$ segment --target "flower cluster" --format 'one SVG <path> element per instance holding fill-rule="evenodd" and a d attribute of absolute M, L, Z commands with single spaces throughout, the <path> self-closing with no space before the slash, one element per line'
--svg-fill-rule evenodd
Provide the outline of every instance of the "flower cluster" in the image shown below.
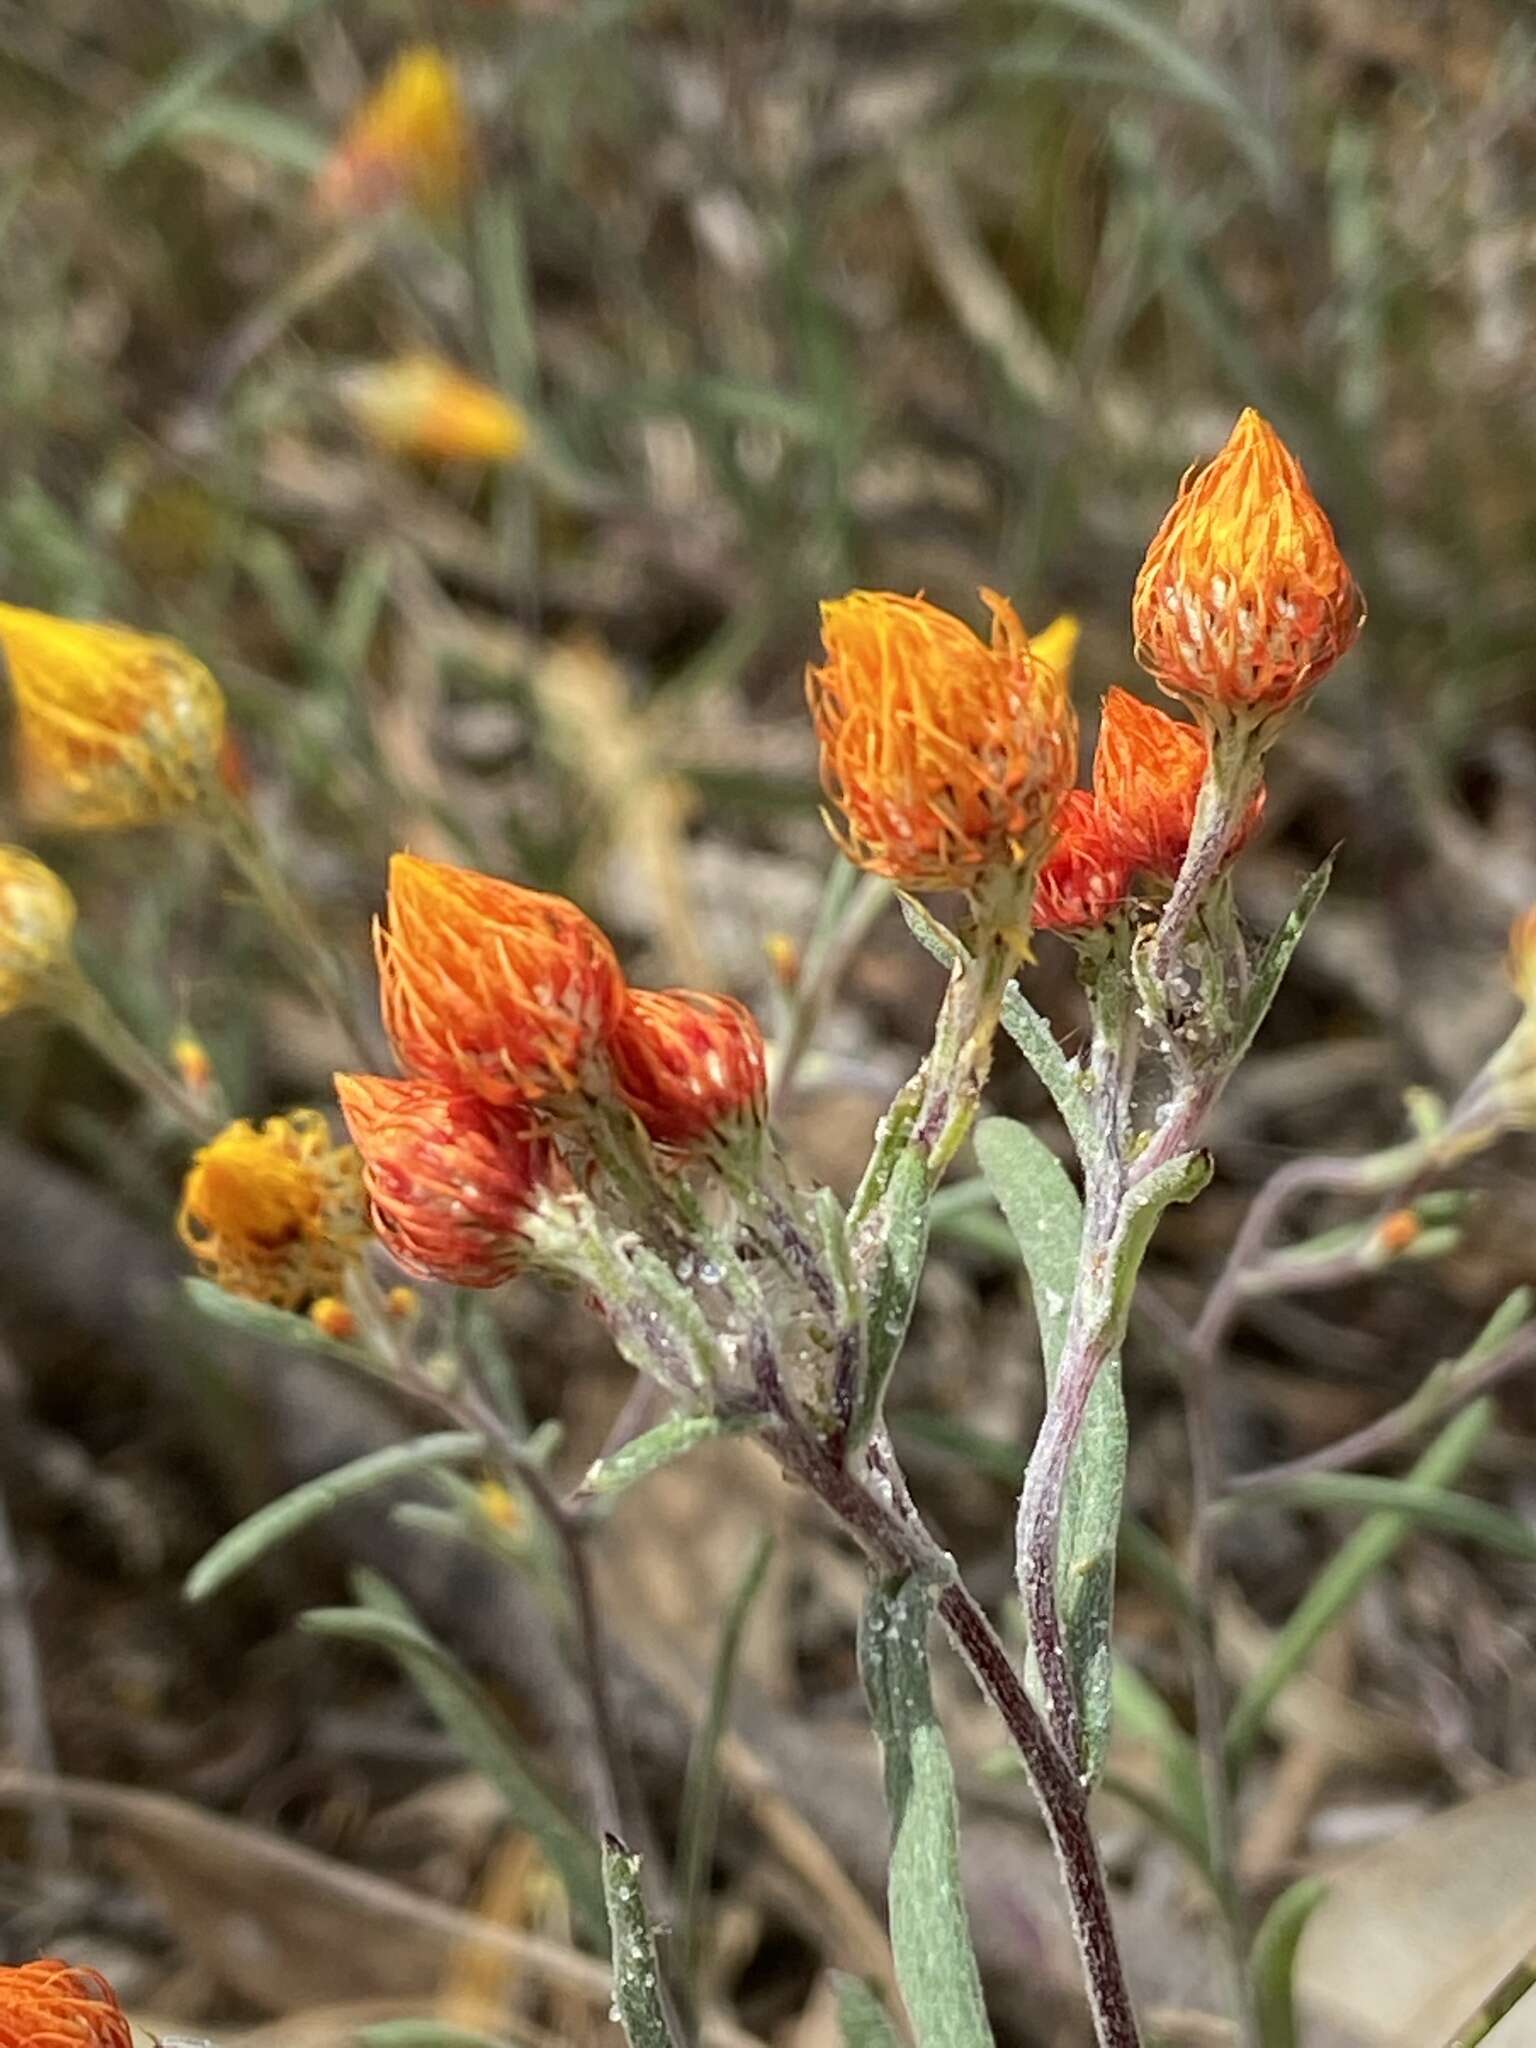
<path fill-rule="evenodd" d="M 219 685 L 207 669 L 176 642 L 114 625 L 75 622 L 0 603 L 0 638 L 15 704 L 18 756 L 24 798 L 33 814 L 49 823 L 80 828 L 116 828 L 156 822 L 196 809 L 219 778 L 225 741 L 225 705 Z"/>
<path fill-rule="evenodd" d="M 403 50 L 371 96 L 357 109 L 317 175 L 313 189 L 314 205 L 324 214 L 347 217 L 368 216 L 406 202 L 427 213 L 444 212 L 459 201 L 469 186 L 474 162 L 469 130 L 455 70 L 442 53 L 428 44 Z"/>
<path fill-rule="evenodd" d="M 360 1154 L 376 1232 L 406 1270 L 466 1286 L 495 1287 L 528 1258 L 542 1205 L 589 1173 L 591 1142 L 605 1113 L 623 1108 L 659 1154 L 683 1154 L 760 1125 L 766 1093 L 763 1042 L 751 1014 L 730 998 L 684 990 L 631 990 L 606 935 L 572 902 L 478 873 L 400 853 L 390 864 L 387 918 L 376 929 L 382 1015 L 391 1045 L 408 1079 L 338 1075 L 337 1096 Z"/>
<path fill-rule="evenodd" d="M 183 1242 L 218 1285 L 230 1293 L 291 1310 L 339 1290 L 367 1235 L 359 1158 L 351 1146 L 335 1146 L 324 1117 L 314 1109 L 303 1109 L 256 1124 L 244 1119 L 233 1122 L 196 1153 L 185 1178 L 177 1225 Z"/>
<path fill-rule="evenodd" d="M 0 2048 L 133 2048 L 133 2030 L 108 1982 L 97 1972 L 52 1958 L 17 1966 L 0 1966 Z"/>

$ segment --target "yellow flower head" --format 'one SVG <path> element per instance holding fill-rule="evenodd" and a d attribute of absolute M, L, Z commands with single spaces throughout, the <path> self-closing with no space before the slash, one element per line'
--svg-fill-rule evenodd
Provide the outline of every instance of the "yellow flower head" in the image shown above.
<path fill-rule="evenodd" d="M 1365 607 L 1325 515 L 1295 458 L 1265 420 L 1250 407 L 1239 418 L 1225 446 L 1209 464 L 1189 471 L 1146 556 L 1135 587 L 1132 606 L 1137 660 L 1166 693 L 1224 719 L 1281 712 L 1301 700 L 1353 643 L 1365 619 Z"/>
<path fill-rule="evenodd" d="M 49 982 L 69 960 L 77 906 L 63 879 L 24 849 L 0 845 L 0 1017 L 33 1002 L 43 995 Z"/>
<path fill-rule="evenodd" d="M 195 807 L 217 776 L 224 741 L 225 707 L 221 688 L 207 669 L 175 641 L 112 625 L 80 623 L 0 603 L 0 638 L 16 707 L 18 755 L 24 795 L 34 814 L 51 823 L 84 828 L 109 828 L 151 823 Z"/>
<path fill-rule="evenodd" d="M 921 598 L 858 590 L 821 608 L 825 662 L 807 670 L 807 694 L 820 745 L 823 786 L 843 820 L 829 824 L 845 853 L 856 864 L 916 890 L 976 887 L 989 873 L 1033 871 L 1049 846 L 1057 806 L 1075 775 L 1077 728 L 1065 685 L 1068 629 L 1062 628 L 1051 659 L 1040 659 L 1009 601 L 983 590 L 993 621 L 990 645 L 962 621 Z"/>
<path fill-rule="evenodd" d="M 337 382 L 338 396 L 358 426 L 376 445 L 391 453 L 435 460 L 509 464 L 521 457 L 529 437 L 526 415 L 501 394 L 431 354 L 416 354 L 347 371 Z"/>
<path fill-rule="evenodd" d="M 318 209 L 331 216 L 367 216 L 405 201 L 427 212 L 447 212 L 463 197 L 472 176 L 473 149 L 456 73 L 442 52 L 429 44 L 404 49 L 371 96 L 357 109 L 315 179 L 314 201 Z"/>
<path fill-rule="evenodd" d="M 352 1146 L 335 1146 L 324 1117 L 314 1109 L 303 1109 L 256 1124 L 238 1119 L 196 1153 L 185 1178 L 178 1220 L 178 1235 L 219 1286 L 231 1293 L 291 1310 L 325 1296 L 341 1294 L 347 1272 L 368 1236 L 359 1159 Z"/>

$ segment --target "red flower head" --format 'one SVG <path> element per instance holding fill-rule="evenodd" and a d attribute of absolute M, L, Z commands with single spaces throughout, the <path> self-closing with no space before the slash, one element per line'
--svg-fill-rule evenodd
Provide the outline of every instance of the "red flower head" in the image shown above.
<path fill-rule="evenodd" d="M 536 892 L 472 871 L 399 853 L 390 862 L 388 925 L 375 927 L 383 1019 L 394 1050 L 406 1069 L 452 1090 L 467 1090 L 501 1105 L 567 1095 L 601 1083 L 608 1040 L 624 1003 L 624 980 L 609 940 L 577 907 L 561 897 Z"/>
<path fill-rule="evenodd" d="M 700 1140 L 732 1118 L 762 1117 L 766 1096 L 765 1051 L 759 1027 L 747 1008 L 730 997 L 684 990 L 649 991 L 631 990 L 611 1045 L 618 1090 L 657 1144 L 681 1148 Z"/>
<path fill-rule="evenodd" d="M 360 1154 L 375 1232 L 395 1259 L 411 1273 L 465 1287 L 493 1288 L 511 1277 L 527 1259 L 526 1227 L 532 1207 L 554 1171 L 553 1145 L 524 1106 L 495 1108 L 477 1096 L 445 1089 L 429 1081 L 336 1075 L 335 1084 L 345 1121 Z"/>
<path fill-rule="evenodd" d="M 1365 618 L 1365 604 L 1339 551 L 1330 523 L 1311 491 L 1300 466 L 1267 422 L 1249 407 L 1239 418 L 1225 447 L 1208 465 L 1189 471 L 1148 552 L 1135 587 L 1132 610 L 1137 659 L 1165 692 L 1192 705 L 1231 715 L 1279 711 L 1301 700 L 1352 645 Z"/>
<path fill-rule="evenodd" d="M 1121 904 L 1129 888 L 1134 868 L 1113 845 L 1094 799 L 1086 790 L 1069 791 L 1057 812 L 1058 839 L 1044 863 L 1037 883 L 1033 917 L 1036 928 L 1061 932 L 1083 930 L 1103 924 Z"/>
<path fill-rule="evenodd" d="M 52 1958 L 20 1966 L 0 1966 L 0 2048 L 133 2048 L 132 2030 L 110 1985 L 97 1973 Z"/>
<path fill-rule="evenodd" d="M 807 669 L 807 695 L 820 744 L 822 783 L 842 822 L 831 827 L 850 861 L 915 890 L 970 889 L 991 873 L 1032 871 L 1047 845 L 1052 814 L 1075 771 L 1077 728 L 1061 670 L 1035 651 L 1011 603 L 986 591 L 981 594 L 994 615 L 990 644 L 965 623 L 922 598 L 856 590 L 822 606 L 823 665 Z"/>
<path fill-rule="evenodd" d="M 1121 688 L 1106 693 L 1093 767 L 1093 789 L 1100 827 L 1106 839 L 1130 868 L 1170 879 L 1177 875 L 1187 849 L 1199 791 L 1209 757 L 1209 740 L 1201 727 L 1175 719 Z M 1252 804 L 1238 844 L 1246 842 L 1262 815 L 1266 795 L 1261 787 Z"/>

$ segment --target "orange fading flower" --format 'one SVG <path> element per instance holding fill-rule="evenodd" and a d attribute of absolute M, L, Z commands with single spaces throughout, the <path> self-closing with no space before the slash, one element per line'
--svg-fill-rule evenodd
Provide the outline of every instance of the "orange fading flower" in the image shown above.
<path fill-rule="evenodd" d="M 155 822 L 196 807 L 218 773 L 225 728 L 225 707 L 221 688 L 207 669 L 175 641 L 112 625 L 75 622 L 0 603 L 0 637 L 16 706 L 20 772 L 28 808 L 48 822 L 83 828 L 110 828 Z"/>
<path fill-rule="evenodd" d="M 674 989 L 662 991 L 631 990 L 612 1039 L 613 1068 L 619 1092 L 656 1144 L 683 1149 L 738 1119 L 762 1119 L 766 1098 L 765 1048 L 757 1022 L 744 1004 L 724 995 Z"/>
<path fill-rule="evenodd" d="M 313 196 L 317 209 L 331 216 L 367 216 L 406 202 L 428 212 L 446 212 L 463 197 L 472 176 L 473 156 L 469 128 L 455 71 L 442 52 L 428 44 L 404 49 L 372 95 L 357 109 L 314 181 Z"/>
<path fill-rule="evenodd" d="M 417 353 L 391 362 L 352 369 L 337 381 L 338 396 L 362 431 L 380 447 L 391 453 L 432 460 L 509 464 L 521 457 L 528 439 L 527 415 L 498 392 L 472 378 L 439 357 Z"/>
<path fill-rule="evenodd" d="M 1209 759 L 1209 739 L 1199 726 L 1179 721 L 1123 689 L 1112 688 L 1105 696 L 1093 767 L 1093 788 L 1100 826 L 1109 843 L 1131 868 L 1169 879 L 1177 875 L 1187 850 L 1199 792 Z M 1266 792 L 1261 788 L 1252 804 L 1233 853 L 1250 837 L 1263 813 Z"/>
<path fill-rule="evenodd" d="M 1046 851 L 1056 805 L 1075 771 L 1076 725 L 1061 673 L 1037 655 L 1008 600 L 982 591 L 994 618 L 990 646 L 961 620 L 920 598 L 857 590 L 822 607 L 823 666 L 807 668 L 807 696 L 820 743 L 822 782 L 843 823 L 828 822 L 843 851 L 856 864 L 917 890 L 973 887 L 988 873 L 1030 871 Z"/>
<path fill-rule="evenodd" d="M 505 1282 L 526 1260 L 529 1215 L 555 1170 L 553 1144 L 524 1106 L 495 1108 L 477 1095 L 445 1089 L 430 1081 L 337 1075 L 334 1082 L 347 1126 L 359 1150 L 376 1233 L 393 1257 L 411 1273 L 465 1287 L 490 1288 Z"/>
<path fill-rule="evenodd" d="M 1104 924 L 1125 901 L 1134 867 L 1118 850 L 1107 832 L 1095 799 L 1086 791 L 1074 789 L 1064 797 L 1057 815 L 1058 837 L 1039 872 L 1034 901 L 1033 920 L 1037 928 L 1061 932 L 1085 930 Z"/>
<path fill-rule="evenodd" d="M 134 2048 L 131 2026 L 107 1980 L 97 1972 L 55 1959 L 44 1959 L 20 1966 L 0 1966 L 0 2048 Z"/>
<path fill-rule="evenodd" d="M 409 1072 L 502 1104 L 571 1094 L 606 1079 L 606 1046 L 624 1003 L 624 979 L 612 947 L 600 929 L 571 902 L 471 871 L 399 853 L 390 862 L 387 926 L 375 925 L 384 1024 L 398 1058 Z"/>
<path fill-rule="evenodd" d="M 361 1167 L 353 1147 L 334 1145 L 326 1120 L 316 1109 L 303 1109 L 256 1124 L 244 1119 L 233 1122 L 195 1154 L 184 1181 L 176 1227 L 183 1242 L 220 1287 L 233 1294 L 291 1310 L 321 1296 L 339 1293 L 366 1237 Z"/>
<path fill-rule="evenodd" d="M 1250 407 L 1241 414 L 1224 448 L 1209 464 L 1187 472 L 1175 501 L 1151 545 L 1136 583 L 1132 607 L 1137 659 L 1165 692 L 1196 707 L 1214 708 L 1227 716 L 1282 711 L 1309 692 L 1353 643 L 1365 618 L 1364 603 L 1300 466 L 1267 422 Z"/>
<path fill-rule="evenodd" d="M 0 845 L 0 1017 L 47 996 L 49 984 L 69 966 L 76 908 L 73 896 L 61 878 L 24 848 Z"/>

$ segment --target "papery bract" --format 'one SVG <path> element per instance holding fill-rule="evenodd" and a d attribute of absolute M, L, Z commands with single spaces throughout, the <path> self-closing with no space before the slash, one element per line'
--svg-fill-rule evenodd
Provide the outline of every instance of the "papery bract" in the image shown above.
<path fill-rule="evenodd" d="M 0 1017 L 46 996 L 48 984 L 69 962 L 77 908 L 70 890 L 59 876 L 24 848 L 0 845 Z"/>
<path fill-rule="evenodd" d="M 225 735 L 225 706 L 221 688 L 205 666 L 174 641 L 114 625 L 75 622 L 0 603 L 0 639 L 16 705 L 19 766 L 24 797 L 31 812 L 46 822 L 82 828 L 112 828 L 150 823 L 185 812 L 200 803 L 217 779 Z"/>
<path fill-rule="evenodd" d="M 493 1288 L 511 1277 L 528 1256 L 526 1228 L 532 1208 L 556 1170 L 552 1142 L 529 1110 L 516 1104 L 499 1110 L 478 1096 L 417 1079 L 399 1080 L 363 1075 L 337 1075 L 334 1081 L 346 1123 L 361 1155 L 375 1232 L 394 1258 L 413 1274 L 465 1287 Z"/>
<path fill-rule="evenodd" d="M 761 1119 L 766 1099 L 766 1059 L 761 1031 L 748 1008 L 730 997 L 681 989 L 650 991 L 631 989 L 613 1037 L 612 1052 L 617 1090 L 657 1144 L 683 1149 L 738 1119 Z"/>
<path fill-rule="evenodd" d="M 1037 928 L 1059 932 L 1083 931 L 1104 924 L 1125 901 L 1134 870 L 1108 836 L 1093 797 L 1087 791 L 1073 790 L 1064 798 L 1057 815 L 1058 836 L 1041 869 L 1036 886 L 1033 920 Z"/>
<path fill-rule="evenodd" d="M 1046 851 L 1056 805 L 1075 773 L 1076 723 L 1061 673 L 1032 653 L 1028 636 L 1008 600 L 983 591 L 994 620 L 990 645 L 961 620 L 919 597 L 858 590 L 821 608 L 825 661 L 807 670 L 807 695 L 819 739 L 823 785 L 842 822 L 828 821 L 849 860 L 915 890 L 975 887 L 985 876 L 1032 870 Z"/>
<path fill-rule="evenodd" d="M 376 926 L 382 1014 L 395 1054 L 409 1072 L 502 1104 L 566 1095 L 607 1085 L 607 1043 L 623 1006 L 626 985 L 613 949 L 600 929 L 570 901 L 471 871 L 400 853 L 390 863 L 387 925 Z"/>
<path fill-rule="evenodd" d="M 96 1971 L 49 1958 L 17 1966 L 0 1966 L 0 2048 L 133 2048 L 132 2028 L 107 1980 Z"/>
<path fill-rule="evenodd" d="M 1266 421 L 1250 408 L 1241 414 L 1225 446 L 1209 464 L 1189 471 L 1145 558 L 1135 588 L 1132 607 L 1137 659 L 1164 691 L 1219 719 L 1271 714 L 1292 706 L 1316 685 L 1356 638 L 1366 610 L 1327 520 L 1296 460 Z"/>
<path fill-rule="evenodd" d="M 1201 726 L 1175 719 L 1125 690 L 1114 688 L 1106 694 L 1093 766 L 1093 789 L 1099 824 L 1106 839 L 1132 869 L 1169 879 L 1177 875 L 1187 850 L 1201 784 L 1209 759 L 1209 739 Z M 1266 795 L 1262 787 L 1250 806 L 1233 853 L 1250 837 L 1262 814 Z"/>
<path fill-rule="evenodd" d="M 233 1294 L 293 1310 L 322 1295 L 339 1292 L 366 1236 L 360 1162 L 352 1146 L 335 1146 L 325 1119 L 316 1109 L 302 1109 L 255 1124 L 245 1118 L 232 1123 L 196 1153 L 185 1177 L 177 1223 L 182 1240 L 221 1287 Z"/>

